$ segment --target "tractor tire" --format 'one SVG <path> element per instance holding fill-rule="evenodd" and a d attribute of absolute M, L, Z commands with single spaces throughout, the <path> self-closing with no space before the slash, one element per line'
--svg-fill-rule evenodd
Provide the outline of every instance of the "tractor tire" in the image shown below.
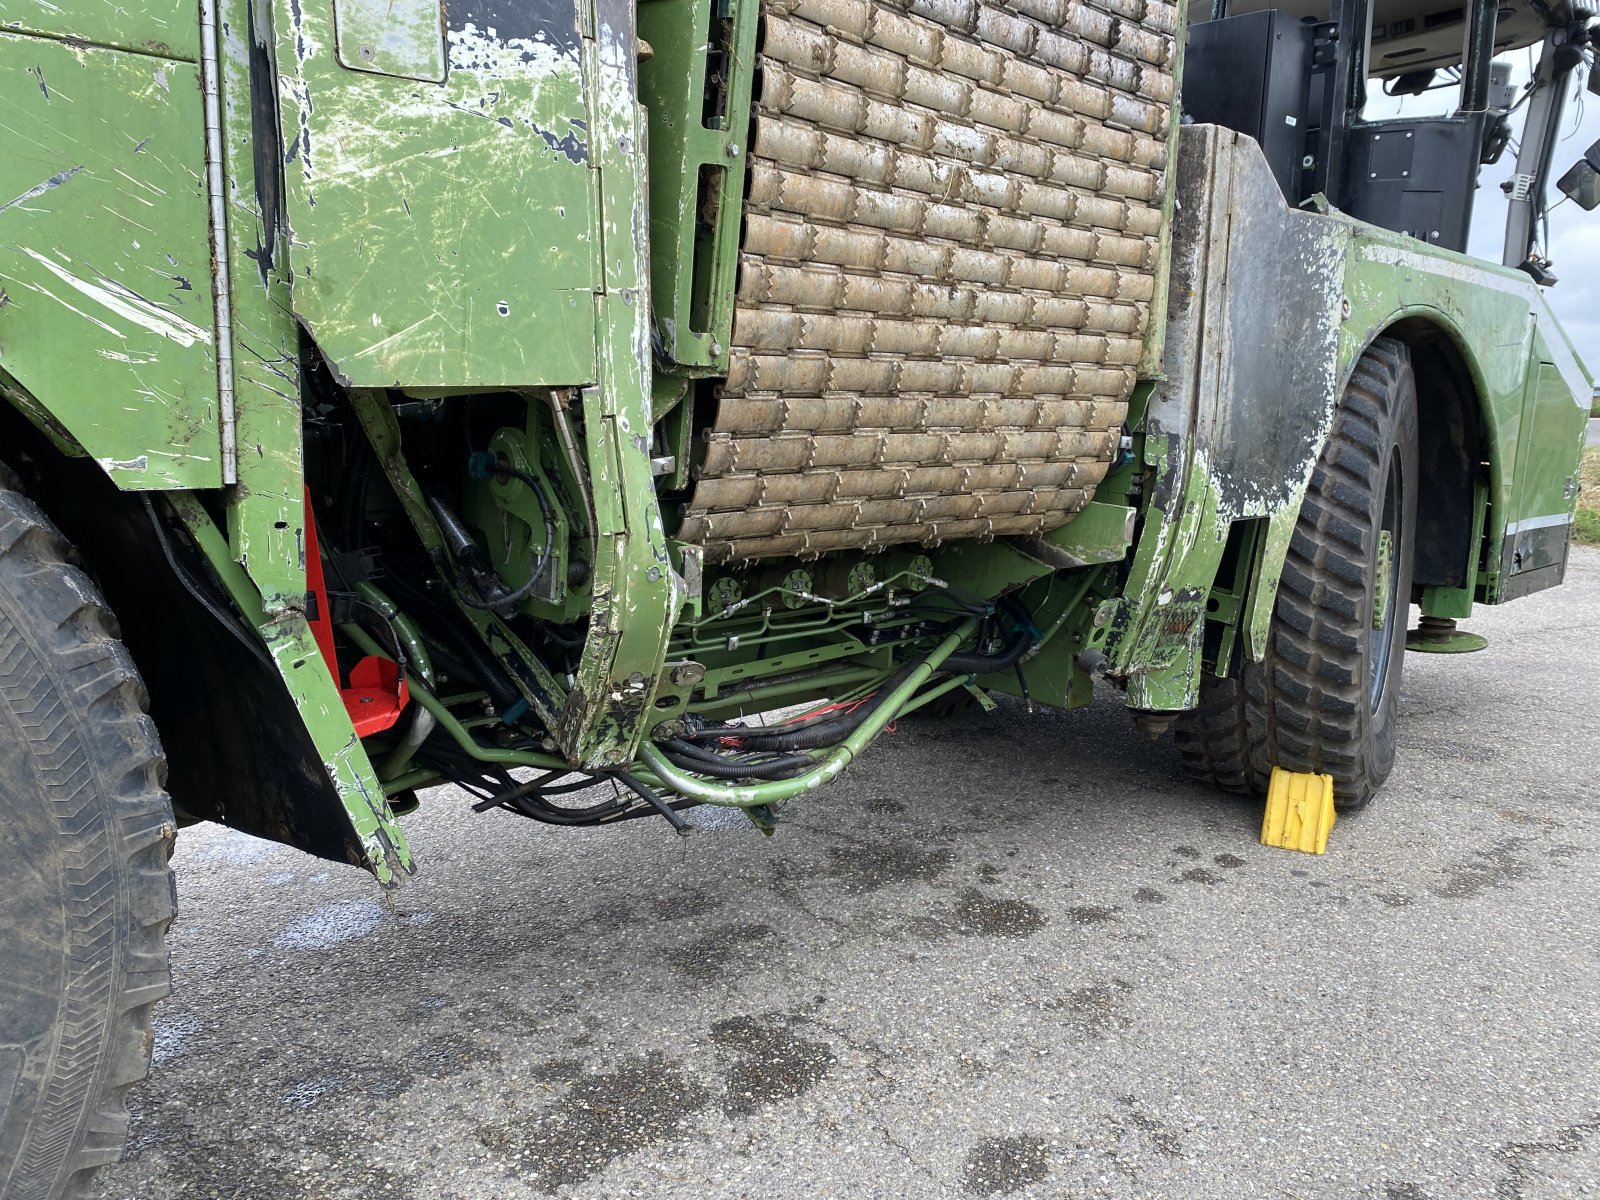
<path fill-rule="evenodd" d="M 127 1092 L 149 1069 L 152 1007 L 170 988 L 165 933 L 176 909 L 169 859 L 176 829 L 164 784 L 165 763 L 154 726 L 145 712 L 146 692 L 106 604 L 58 530 L 20 490 L 15 475 L 0 466 L 0 863 L 0 1200 L 53 1200 L 80 1195 L 95 1168 L 121 1157 L 128 1127 Z"/>
<path fill-rule="evenodd" d="M 1273 767 L 1332 775 L 1336 807 L 1349 812 L 1369 803 L 1395 764 L 1397 711 L 1414 553 L 1418 451 L 1417 403 L 1409 350 L 1396 340 L 1378 339 L 1359 360 L 1337 408 L 1329 438 L 1311 478 L 1284 565 L 1264 660 L 1246 666 L 1240 679 L 1207 679 L 1198 709 L 1181 718 L 1176 737 L 1185 768 L 1195 778 L 1228 790 L 1264 796 Z"/>
<path fill-rule="evenodd" d="M 1246 718 L 1244 689 L 1239 680 L 1232 678 L 1219 679 L 1208 676 L 1203 683 L 1197 708 L 1180 716 L 1174 728 L 1174 738 L 1185 771 L 1194 779 L 1224 791 L 1247 795 L 1254 792 L 1250 767 L 1250 747 Z"/>

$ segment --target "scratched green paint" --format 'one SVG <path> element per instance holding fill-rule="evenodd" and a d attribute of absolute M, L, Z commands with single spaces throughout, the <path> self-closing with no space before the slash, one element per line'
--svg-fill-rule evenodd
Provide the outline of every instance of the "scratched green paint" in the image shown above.
<path fill-rule="evenodd" d="M 338 60 L 345 68 L 440 84 L 446 78 L 446 54 L 443 9 L 437 0 L 334 0 Z"/>
<path fill-rule="evenodd" d="M 1124 593 L 1133 612 L 1129 634 L 1116 649 L 1115 659 L 1127 682 L 1127 703 L 1130 708 L 1164 711 L 1192 707 L 1197 701 L 1205 618 L 1204 600 L 1212 585 L 1227 541 L 1227 525 L 1217 517 L 1218 490 L 1204 459 L 1198 455 L 1189 461 L 1186 480 L 1179 486 L 1171 522 L 1163 527 L 1166 536 L 1135 561 L 1136 584 Z"/>
<path fill-rule="evenodd" d="M 680 372 L 711 373 L 725 358 L 756 4 L 736 4 L 734 81 L 727 129 L 703 127 L 697 78 L 673 73 L 704 51 L 710 0 L 647 0 L 639 16 L 660 57 L 637 84 L 631 2 L 580 4 L 568 46 L 506 43 L 487 31 L 459 28 L 446 51 L 432 5 L 223 1 L 222 96 L 238 413 L 239 486 L 225 491 L 226 536 L 189 492 L 175 506 L 270 652 L 338 791 L 371 870 L 388 881 L 410 869 L 409 852 L 305 621 L 301 327 L 345 384 L 384 458 L 398 436 L 385 388 L 439 396 L 496 388 L 576 387 L 592 514 L 564 513 L 574 527 L 594 522 L 589 633 L 569 693 L 497 617 L 468 614 L 502 662 L 527 661 L 519 682 L 570 760 L 598 768 L 636 761 L 654 720 L 683 697 L 664 670 L 675 625 L 699 611 L 697 550 L 667 539 L 651 464 L 655 344 Z M 142 51 L 121 55 L 0 33 L 0 121 L 27 120 L 101 156 L 38 195 L 25 194 L 73 165 L 1 159 L 0 255 L 30 220 L 84 263 L 145 298 L 125 272 L 160 270 L 157 254 L 207 263 L 199 93 L 194 67 L 147 57 L 158 25 L 192 57 L 194 7 L 153 0 L 121 31 L 109 28 L 103 0 L 65 0 L 62 19 Z M 1135 495 L 1132 466 L 1113 470 L 1091 508 L 1048 540 L 1086 564 L 1129 563 L 1120 598 L 1112 566 L 1087 565 L 1063 576 L 1016 545 L 965 543 L 936 553 L 935 573 L 984 596 L 1019 585 L 1047 637 L 1022 670 L 983 681 L 1063 704 L 1087 702 L 1092 686 L 1077 659 L 1087 645 L 1110 648 L 1135 708 L 1174 709 L 1192 705 L 1201 665 L 1204 608 L 1227 538 L 1206 458 L 1152 436 L 1139 445 L 1155 487 Z M 1325 217 L 1347 245 L 1340 379 L 1370 340 L 1398 318 L 1426 316 L 1456 335 L 1483 396 L 1491 449 L 1489 571 L 1478 591 L 1491 600 L 1506 523 L 1570 510 L 1569 479 L 1584 421 L 1572 401 L 1572 354 L 1529 281 L 1332 215 Z M 99 458 L 103 439 L 173 466 L 111 469 L 122 486 L 217 487 L 216 375 L 208 339 L 132 364 L 85 352 L 131 331 L 84 333 L 55 297 L 47 356 L 26 347 L 30 307 L 13 293 L 46 277 L 3 259 L 10 295 L 0 325 L 14 401 L 51 416 Z M 1268 516 L 1253 594 L 1229 599 L 1259 655 L 1300 496 Z M 251 41 L 276 52 L 279 80 L 267 80 L 287 147 L 278 223 L 276 163 L 257 179 L 249 66 Z M 138 187 L 181 180 L 156 207 L 162 247 L 91 222 L 118 168 Z M 684 325 L 693 302 L 698 167 L 726 162 L 710 260 L 711 319 L 703 331 Z M 156 373 L 186 372 L 190 390 L 157 397 L 130 419 L 128 372 L 68 395 L 61 373 L 131 367 L 144 388 Z M 107 118 L 87 136 L 52 109 L 41 86 L 59 72 Z M 744 683 L 837 657 L 799 644 L 755 667 L 730 659 L 724 670 Z M 407 470 L 390 472 L 425 542 L 430 520 Z M 866 683 L 887 654 L 839 666 L 828 678 L 840 688 Z M 130 128 L 156 127 L 162 153 L 128 166 Z M 1157 372 L 1163 331 L 1158 302 L 1142 368 Z M 1128 505 L 1143 504 L 1144 529 L 1128 560 Z M 200 317 L 191 318 L 210 338 L 210 296 L 189 277 Z"/>
<path fill-rule="evenodd" d="M 383 884 L 392 885 L 415 868 L 407 840 L 394 819 L 370 761 L 355 734 L 338 691 L 302 613 L 291 610 L 268 611 L 259 592 L 237 562 L 227 542 L 195 495 L 177 492 L 169 500 L 174 513 L 186 527 L 242 615 L 262 639 L 346 809 L 352 832 L 363 849 L 364 864 Z"/>
<path fill-rule="evenodd" d="M 1488 571 L 1471 590 L 1482 600 L 1498 599 L 1497 574 L 1506 527 L 1519 520 L 1571 512 L 1572 484 L 1586 412 L 1578 402 L 1588 383 L 1538 289 L 1526 276 L 1328 212 L 1323 218 L 1345 247 L 1341 267 L 1347 311 L 1340 326 L 1336 379 L 1343 381 L 1372 340 L 1403 319 L 1424 319 L 1447 332 L 1461 351 L 1480 399 L 1489 463 L 1489 525 L 1485 531 Z M 1122 599 L 1124 632 L 1113 640 L 1113 658 L 1127 682 L 1131 707 L 1170 710 L 1193 705 L 1203 622 L 1173 621 L 1165 610 L 1185 596 L 1209 594 L 1229 531 L 1215 509 L 1217 481 L 1199 456 L 1176 458 L 1167 440 L 1151 438 L 1144 448 L 1160 500 L 1149 505 Z M 1240 614 L 1247 657 L 1257 660 L 1265 651 L 1279 579 L 1304 494 L 1302 480 L 1286 502 L 1268 513 L 1257 572 Z M 1343 383 L 1324 399 L 1326 415 L 1315 445 L 1319 451 Z M 1568 363 L 1565 376 L 1548 362 Z"/>
<path fill-rule="evenodd" d="M 250 80 L 251 48 L 273 45 L 272 8 L 229 0 L 223 11 L 220 82 L 233 320 L 239 486 L 226 491 L 226 544 L 197 503 L 181 511 L 218 573 L 242 601 L 241 609 L 262 634 L 312 741 L 322 757 L 370 871 L 388 885 L 412 870 L 410 851 L 339 696 L 332 664 L 325 662 L 305 620 L 305 512 L 299 330 L 290 311 L 289 285 L 284 270 L 286 234 L 261 205 L 276 203 L 275 180 L 257 180 Z"/>
<path fill-rule="evenodd" d="M 484 33 L 453 32 L 448 80 L 435 84 L 347 69 L 337 61 L 332 6 L 279 1 L 275 6 L 284 131 L 293 307 L 342 381 L 354 386 L 448 391 L 478 388 L 583 385 L 596 379 L 593 294 L 601 281 L 594 220 L 595 186 L 581 55 L 550 42 L 505 43 Z"/>
<path fill-rule="evenodd" d="M 199 61 L 199 5 L 193 0 L 140 0 L 132 5 L 121 0 L 0 0 L 0 29 L 72 40 L 77 43 L 132 51 L 140 54 Z"/>
<path fill-rule="evenodd" d="M 591 623 L 570 700 L 556 732 L 567 755 L 585 764 L 612 765 L 629 762 L 646 733 L 671 630 L 684 603 L 684 584 L 668 547 L 650 461 L 652 348 L 649 310 L 648 213 L 642 152 L 646 118 L 638 105 L 632 5 L 623 0 L 600 0 L 595 10 L 596 49 L 589 101 L 600 187 L 599 221 L 603 254 L 603 288 L 593 297 L 598 333 L 599 385 L 583 390 L 588 466 L 598 537 L 593 567 Z"/>
<path fill-rule="evenodd" d="M 0 32 L 0 349 L 6 373 L 124 488 L 215 487 L 222 481 L 207 216 L 202 180 L 201 93 L 194 65 Z"/>
<path fill-rule="evenodd" d="M 229 0 L 223 11 L 220 83 L 232 313 L 239 486 L 227 493 L 227 526 L 235 560 L 242 563 L 273 611 L 303 607 L 305 590 L 304 482 L 301 440 L 302 417 L 299 330 L 290 311 L 290 288 L 283 268 L 288 247 L 282 222 L 261 206 L 277 204 L 276 177 L 257 180 L 250 66 L 252 43 L 263 51 L 274 43 L 270 5 Z"/>
<path fill-rule="evenodd" d="M 1461 353 L 1478 394 L 1489 472 L 1486 577 L 1479 579 L 1478 599 L 1497 599 L 1497 576 L 1506 527 L 1520 520 L 1571 511 L 1572 500 L 1561 493 L 1576 468 L 1586 410 L 1581 403 L 1588 382 L 1537 286 L 1525 274 L 1470 258 L 1333 214 L 1328 217 L 1351 230 L 1344 278 L 1350 311 L 1341 329 L 1339 378 L 1346 378 L 1371 340 L 1402 319 L 1423 318 L 1446 332 Z M 1256 657 L 1264 648 L 1276 586 L 1299 504 L 1272 517 L 1261 576 L 1249 608 L 1249 646 Z M 1541 360 L 1563 356 L 1570 376 L 1583 384 L 1575 388 L 1552 367 L 1541 372 Z"/>
<path fill-rule="evenodd" d="M 1344 375 L 1370 339 L 1404 316 L 1424 317 L 1447 332 L 1463 355 L 1478 395 L 1489 466 L 1486 577 L 1480 580 L 1479 598 L 1493 603 L 1504 585 L 1498 576 L 1507 527 L 1525 520 L 1570 514 L 1575 496 L 1574 480 L 1586 417 L 1590 380 L 1549 310 L 1542 291 L 1525 274 L 1431 247 L 1394 233 L 1360 226 L 1352 242 L 1346 282 L 1353 311 L 1344 325 L 1341 354 Z"/>
<path fill-rule="evenodd" d="M 1584 376 L 1585 389 L 1576 393 L 1552 361 L 1563 353 L 1577 362 L 1569 347 L 1552 346 L 1553 339 L 1564 338 L 1564 331 L 1542 323 L 1535 326 L 1532 353 L 1533 367 L 1524 404 L 1523 425 L 1526 434 L 1519 443 L 1515 513 L 1521 518 L 1568 516 L 1574 511 L 1578 489 L 1577 478 L 1578 460 L 1586 433 L 1588 416 L 1587 400 L 1592 391 L 1592 380 Z"/>

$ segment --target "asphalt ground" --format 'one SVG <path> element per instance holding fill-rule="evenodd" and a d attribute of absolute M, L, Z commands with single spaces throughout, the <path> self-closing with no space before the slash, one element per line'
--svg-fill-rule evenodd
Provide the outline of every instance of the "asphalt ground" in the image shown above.
<path fill-rule="evenodd" d="M 1093 1197 L 1519 1199 L 1600 1195 L 1600 853 L 1595 766 L 1600 763 L 1600 551 L 1575 550 L 1568 585 L 1475 618 L 1492 645 L 1479 655 L 1407 658 L 1401 763 L 1373 808 L 1341 819 L 1322 859 L 1258 846 L 1259 808 L 1186 783 L 1170 741 L 1138 737 L 1110 693 L 1079 713 L 1029 712 L 1016 702 L 978 723 L 902 723 L 835 787 L 787 807 L 779 836 L 767 840 L 737 815 L 699 809 L 700 829 L 681 841 L 655 820 L 597 832 L 550 830 L 504 814 L 472 815 L 461 792 L 437 790 L 408 824 L 422 873 L 390 900 L 358 873 L 211 827 L 180 835 L 173 995 L 157 1012 L 153 1078 L 135 1093 L 130 1159 L 102 1176 L 105 1198 L 484 1198 Z"/>

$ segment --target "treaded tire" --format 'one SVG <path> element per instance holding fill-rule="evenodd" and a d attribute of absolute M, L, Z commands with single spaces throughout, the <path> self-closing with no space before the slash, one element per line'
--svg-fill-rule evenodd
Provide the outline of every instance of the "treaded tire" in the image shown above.
<path fill-rule="evenodd" d="M 0 872 L 0 1200 L 53 1200 L 80 1195 L 94 1168 L 120 1158 L 127 1137 L 127 1089 L 148 1073 L 152 1007 L 170 988 L 165 934 L 176 908 L 169 862 L 175 827 L 164 784 L 165 763 L 154 726 L 145 712 L 146 692 L 104 601 L 56 527 L 20 490 L 15 475 L 0 467 Z"/>
<path fill-rule="evenodd" d="M 1245 720 L 1244 691 L 1237 680 L 1209 678 L 1202 684 L 1199 707 L 1180 716 L 1173 732 L 1185 771 L 1193 778 L 1223 790 L 1243 794 L 1252 793 L 1252 778 L 1249 763 L 1249 743 Z"/>
<path fill-rule="evenodd" d="M 1198 709 L 1180 719 L 1176 738 L 1186 770 L 1196 778 L 1233 791 L 1264 795 L 1274 764 L 1290 771 L 1327 773 L 1333 777 L 1336 806 L 1346 811 L 1366 806 L 1390 773 L 1396 757 L 1396 714 L 1412 576 L 1418 461 L 1418 424 L 1414 377 L 1407 347 L 1390 339 L 1377 339 L 1358 361 L 1335 414 L 1327 444 L 1314 470 L 1284 564 L 1265 658 L 1244 668 L 1241 679 L 1207 679 Z M 1382 536 L 1388 530 L 1390 613 L 1381 629 L 1373 629 Z"/>

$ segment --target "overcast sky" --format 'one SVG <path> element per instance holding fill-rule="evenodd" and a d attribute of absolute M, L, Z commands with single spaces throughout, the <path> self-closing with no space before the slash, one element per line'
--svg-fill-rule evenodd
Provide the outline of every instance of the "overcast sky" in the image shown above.
<path fill-rule="evenodd" d="M 1547 294 L 1550 302 L 1591 373 L 1600 372 L 1600 209 L 1587 213 L 1556 190 L 1552 184 L 1600 137 L 1600 97 L 1583 91 L 1585 71 L 1580 67 L 1571 83 L 1554 162 L 1550 203 L 1548 256 L 1559 281 Z M 1499 185 L 1514 172 L 1515 141 L 1497 164 L 1483 168 L 1474 208 L 1469 252 L 1499 262 L 1503 247 L 1506 201 Z M 1365 114 L 1374 119 L 1392 115 L 1420 116 L 1447 110 L 1455 104 L 1459 89 L 1444 89 L 1401 100 L 1381 96 L 1374 83 Z M 1513 81 L 1519 88 L 1530 77 L 1534 52 L 1531 48 L 1503 56 L 1513 65 Z M 1513 136 L 1520 138 L 1525 108 L 1512 115 Z"/>

